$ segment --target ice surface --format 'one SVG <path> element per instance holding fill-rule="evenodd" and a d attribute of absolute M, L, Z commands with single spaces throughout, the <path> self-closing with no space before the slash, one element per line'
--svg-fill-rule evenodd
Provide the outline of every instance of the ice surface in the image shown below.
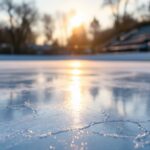
<path fill-rule="evenodd" d="M 55 149 L 66 150 L 70 149 L 107 150 L 128 150 L 137 149 L 150 150 L 150 66 L 150 62 L 108 62 L 96 61 L 66 60 L 64 61 L 10 61 L 0 62 L 0 150 L 34 150 L 32 149 L 41 150 Z"/>

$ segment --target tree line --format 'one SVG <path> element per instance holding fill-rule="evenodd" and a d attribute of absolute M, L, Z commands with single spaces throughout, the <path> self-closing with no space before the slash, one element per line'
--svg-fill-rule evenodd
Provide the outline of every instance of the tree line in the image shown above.
<path fill-rule="evenodd" d="M 35 6 L 35 3 L 31 1 L 29 2 L 22 2 L 18 3 L 11 0 L 0 0 L 0 12 L 4 14 L 6 17 L 5 21 L 0 19 L 0 43 L 1 47 L 0 49 L 0 53 L 19 54 L 37 54 L 36 50 L 28 46 L 31 44 L 36 44 L 37 38 L 42 35 L 36 30 L 42 26 L 42 33 L 44 37 L 44 45 L 51 45 L 53 54 L 62 53 L 71 53 L 75 54 L 90 53 L 97 53 L 101 52 L 101 47 L 110 40 L 114 37 L 119 39 L 121 33 L 126 32 L 138 26 L 145 24 L 150 24 L 150 2 L 144 3 L 136 1 L 136 5 L 132 6 L 132 11 L 131 6 L 136 0 L 103 0 L 100 9 L 110 8 L 109 9 L 111 13 L 111 18 L 113 21 L 112 27 L 105 29 L 101 29 L 101 22 L 95 17 L 90 22 L 88 28 L 83 25 L 76 27 L 72 30 L 71 35 L 68 36 L 67 27 L 68 21 L 70 16 L 64 13 L 57 15 L 56 20 L 61 19 L 60 23 L 61 29 L 60 34 L 63 34 L 62 42 L 61 40 L 53 36 L 56 29 L 56 25 L 54 17 L 50 14 L 40 14 Z M 51 54 L 48 51 L 47 54 Z M 63 41 L 65 38 L 65 42 Z"/>

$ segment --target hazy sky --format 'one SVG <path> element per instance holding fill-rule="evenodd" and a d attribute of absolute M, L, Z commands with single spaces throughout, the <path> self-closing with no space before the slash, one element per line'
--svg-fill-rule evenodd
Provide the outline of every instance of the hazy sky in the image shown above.
<path fill-rule="evenodd" d="M 102 28 L 106 28 L 111 25 L 112 22 L 111 13 L 109 9 L 103 9 L 101 6 L 101 4 L 103 0 L 33 0 L 36 4 L 37 7 L 41 13 L 49 13 L 53 15 L 57 15 L 55 14 L 59 12 L 64 12 L 66 13 L 71 11 L 75 11 L 79 14 L 81 14 L 84 16 L 85 20 L 85 22 L 89 22 L 88 23 L 93 19 L 91 18 L 95 17 L 99 19 L 102 26 Z M 150 0 L 129 0 L 131 1 L 131 4 L 129 8 L 127 9 L 131 10 L 134 5 L 135 7 L 135 4 L 142 2 L 142 3 Z M 26 1 L 33 1 L 31 0 L 13 0 L 17 2 Z M 4 16 L 0 14 L 0 17 L 4 18 Z M 132 3 L 133 1 L 136 3 Z"/>
<path fill-rule="evenodd" d="M 68 13 L 72 11 L 76 12 L 78 15 L 82 15 L 84 17 L 84 21 L 85 25 L 89 24 L 89 22 L 91 22 L 94 17 L 95 17 L 100 20 L 100 25 L 101 23 L 102 28 L 106 28 L 109 26 L 111 26 L 110 16 L 108 14 L 108 10 L 106 11 L 102 10 L 101 5 L 101 0 L 34 0 L 36 3 L 37 8 L 38 8 L 41 13 L 47 13 L 52 14 L 53 17 L 54 15 L 56 19 L 57 13 L 62 13 L 60 12 L 67 13 Z M 57 36 L 61 36 L 60 33 L 61 33 L 59 30 L 60 27 L 56 28 L 58 29 L 55 35 Z"/>
<path fill-rule="evenodd" d="M 101 4 L 103 0 L 34 0 L 41 13 L 49 13 L 56 17 L 56 15 L 58 12 L 62 12 L 67 13 L 71 11 L 75 11 L 78 14 L 84 16 L 84 21 L 86 25 L 90 22 L 92 21 L 93 17 L 95 17 L 100 21 L 101 27 L 102 28 L 106 28 L 111 26 L 113 21 L 112 18 L 111 10 L 108 8 L 103 9 L 101 6 Z M 129 11 L 132 11 L 134 5 L 135 8 L 135 5 L 142 2 L 142 3 L 147 1 L 149 0 L 130 0 L 131 3 L 128 8 Z M 58 35 L 57 32 L 56 35 Z M 134 15 L 136 15 L 135 13 Z"/>
<path fill-rule="evenodd" d="M 57 12 L 66 12 L 73 11 L 71 10 L 78 12 L 76 13 L 81 14 L 87 19 L 85 19 L 88 23 L 94 16 L 100 19 L 103 26 L 108 26 L 109 24 L 108 25 L 109 20 L 109 16 L 108 15 L 104 15 L 108 12 L 103 12 L 102 14 L 101 7 L 101 0 L 35 0 L 36 3 L 38 8 L 40 8 L 41 13 L 42 12 L 46 12 L 54 14 Z"/>

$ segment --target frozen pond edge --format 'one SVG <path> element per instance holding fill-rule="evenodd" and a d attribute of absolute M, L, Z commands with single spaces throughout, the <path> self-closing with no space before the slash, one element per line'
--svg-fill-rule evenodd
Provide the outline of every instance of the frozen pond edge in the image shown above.
<path fill-rule="evenodd" d="M 106 61 L 150 61 L 150 53 L 116 53 L 114 54 L 104 54 L 92 55 L 78 56 L 62 55 L 57 56 L 55 55 L 51 56 L 37 55 L 0 55 L 0 61 L 12 61 L 14 60 L 23 61 L 27 60 L 26 61 L 30 60 L 37 61 L 42 60 L 40 61 L 55 60 L 89 60 Z"/>

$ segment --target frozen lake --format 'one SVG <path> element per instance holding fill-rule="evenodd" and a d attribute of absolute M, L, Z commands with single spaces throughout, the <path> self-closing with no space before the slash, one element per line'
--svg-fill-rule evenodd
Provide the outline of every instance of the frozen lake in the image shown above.
<path fill-rule="evenodd" d="M 0 150 L 58 150 L 101 150 L 131 150 L 135 149 L 150 150 L 150 62 L 112 62 L 72 60 L 58 61 L 51 61 L 1 61 L 0 64 Z"/>

